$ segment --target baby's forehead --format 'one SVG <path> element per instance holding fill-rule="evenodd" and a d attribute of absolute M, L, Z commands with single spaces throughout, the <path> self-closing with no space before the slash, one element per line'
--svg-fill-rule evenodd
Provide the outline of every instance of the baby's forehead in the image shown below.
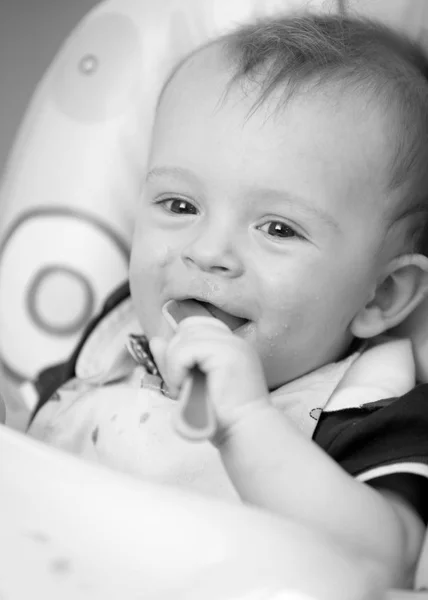
<path fill-rule="evenodd" d="M 317 111 L 322 109 L 340 112 L 346 107 L 350 108 L 348 127 L 358 126 L 358 120 L 369 112 L 376 112 L 380 127 L 384 123 L 386 112 L 390 120 L 385 129 L 391 132 L 391 126 L 395 119 L 397 127 L 393 128 L 398 134 L 399 116 L 394 110 L 388 110 L 391 104 L 378 94 L 374 88 L 367 85 L 367 89 L 357 81 L 338 73 L 336 77 L 321 78 L 321 72 L 313 76 L 296 81 L 290 73 L 290 80 L 285 78 L 266 90 L 265 72 L 269 69 L 269 64 L 260 67 L 257 74 L 238 75 L 235 64 L 221 39 L 215 40 L 186 57 L 172 72 L 166 82 L 159 98 L 158 109 L 164 108 L 164 99 L 169 100 L 168 105 L 172 106 L 184 96 L 194 95 L 194 110 L 198 111 L 198 97 L 211 93 L 216 93 L 216 107 L 220 108 L 231 97 L 232 101 L 249 99 L 250 113 L 262 108 L 269 117 L 280 119 L 282 113 L 296 96 L 299 102 L 314 99 L 310 109 Z"/>
<path fill-rule="evenodd" d="M 199 48 L 187 56 L 174 68 L 165 82 L 159 95 L 157 107 L 156 116 L 164 109 L 165 102 L 174 104 L 178 100 L 184 95 L 193 93 L 198 95 L 202 89 L 206 89 L 206 84 L 217 81 L 220 89 L 225 90 L 226 86 L 233 76 L 233 71 L 230 63 L 227 59 L 222 44 L 216 40 L 204 46 Z M 197 102 L 194 107 L 197 108 Z"/>
<path fill-rule="evenodd" d="M 229 118 L 231 107 L 236 108 L 235 115 L 243 129 L 252 122 L 252 117 L 261 119 L 267 128 L 272 122 L 278 137 L 284 136 L 284 125 L 295 112 L 297 118 L 310 118 L 316 127 L 307 138 L 308 145 L 314 142 L 327 119 L 336 132 L 339 145 L 343 145 L 348 139 L 350 147 L 366 136 L 367 145 L 374 144 L 374 131 L 377 135 L 376 146 L 380 154 L 370 157 L 380 168 L 398 135 L 398 124 L 392 111 L 385 110 L 384 104 L 375 95 L 362 92 L 340 80 L 324 84 L 317 82 L 305 82 L 288 97 L 287 81 L 282 82 L 269 96 L 263 97 L 261 84 L 255 80 L 235 80 L 232 66 L 218 42 L 198 51 L 185 61 L 173 75 L 164 89 L 155 120 L 161 121 L 183 107 L 188 108 L 186 117 L 190 122 L 198 118 L 203 110 L 207 110 L 207 119 L 211 118 L 219 122 Z"/>

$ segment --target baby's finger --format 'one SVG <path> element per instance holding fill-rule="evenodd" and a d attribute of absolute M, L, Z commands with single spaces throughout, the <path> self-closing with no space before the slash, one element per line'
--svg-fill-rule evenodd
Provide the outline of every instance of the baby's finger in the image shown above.
<path fill-rule="evenodd" d="M 173 395 L 177 395 L 185 379 L 192 368 L 197 365 L 206 373 L 209 369 L 207 364 L 209 357 L 218 352 L 217 345 L 213 342 L 212 338 L 204 339 L 192 339 L 183 335 L 177 335 L 170 343 L 167 348 L 165 353 L 166 379 L 170 390 Z"/>
<path fill-rule="evenodd" d="M 196 365 L 205 373 L 212 377 L 215 372 L 227 370 L 230 365 L 234 361 L 230 360 L 231 347 L 229 339 L 225 336 L 216 339 L 212 336 L 201 336 L 195 337 L 177 334 L 167 347 L 165 357 L 167 383 L 177 394 L 190 370 Z"/>

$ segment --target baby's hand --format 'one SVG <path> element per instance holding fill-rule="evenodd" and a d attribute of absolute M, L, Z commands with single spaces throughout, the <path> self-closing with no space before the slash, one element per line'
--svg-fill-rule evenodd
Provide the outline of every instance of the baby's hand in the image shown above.
<path fill-rule="evenodd" d="M 206 374 L 209 397 L 214 407 L 218 423 L 218 438 L 223 438 L 250 410 L 268 402 L 268 391 L 261 363 L 255 351 L 245 340 L 233 334 L 227 327 L 210 317 L 190 317 L 179 323 L 174 336 L 170 342 L 157 338 L 151 339 L 150 346 L 160 371 L 164 378 L 172 396 L 176 397 L 190 369 L 196 365 Z"/>

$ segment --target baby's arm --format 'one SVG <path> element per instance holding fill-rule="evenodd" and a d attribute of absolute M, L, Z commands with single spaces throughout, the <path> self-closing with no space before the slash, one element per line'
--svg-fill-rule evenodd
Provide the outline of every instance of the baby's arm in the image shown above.
<path fill-rule="evenodd" d="M 199 319 L 195 327 L 190 318 L 180 324 L 172 343 L 153 339 L 151 347 L 172 394 L 176 394 L 189 368 L 196 362 L 207 375 L 210 397 L 214 404 L 219 423 L 219 431 L 214 442 L 232 482 L 243 501 L 300 521 L 336 536 L 346 544 L 372 555 L 379 565 L 379 576 L 385 579 L 385 585 L 405 586 L 410 584 L 422 542 L 423 524 L 411 507 L 400 496 L 389 491 L 376 490 L 355 480 L 348 474 L 314 442 L 303 435 L 285 415 L 270 404 L 268 392 L 259 359 L 245 341 L 210 323 L 210 318 L 204 327 Z"/>
<path fill-rule="evenodd" d="M 244 501 L 312 525 L 319 530 L 330 532 L 363 552 L 371 554 L 378 563 L 387 585 L 405 587 L 411 584 L 424 533 L 423 523 L 406 502 L 389 491 L 380 492 L 353 479 L 313 442 L 305 437 L 289 420 L 285 415 L 266 403 L 255 406 L 223 437 L 218 446 L 225 467 L 236 489 Z"/>

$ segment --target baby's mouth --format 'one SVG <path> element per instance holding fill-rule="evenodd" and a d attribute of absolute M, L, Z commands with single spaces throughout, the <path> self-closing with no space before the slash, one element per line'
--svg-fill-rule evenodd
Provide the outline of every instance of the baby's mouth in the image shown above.
<path fill-rule="evenodd" d="M 176 301 L 181 314 L 181 319 L 185 316 L 193 316 L 200 315 L 201 311 L 197 310 L 197 306 L 205 310 L 201 312 L 207 312 L 215 318 L 224 323 L 231 331 L 235 331 L 250 321 L 248 319 L 232 314 L 211 303 L 193 298 L 188 298 Z"/>

